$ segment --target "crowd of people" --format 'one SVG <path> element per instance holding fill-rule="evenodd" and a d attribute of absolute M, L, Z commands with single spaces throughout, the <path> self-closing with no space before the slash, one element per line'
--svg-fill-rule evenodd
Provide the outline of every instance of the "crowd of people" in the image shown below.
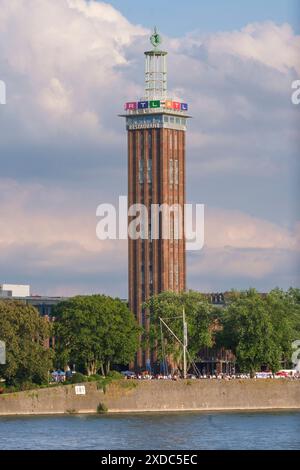
<path fill-rule="evenodd" d="M 293 371 L 283 372 L 284 371 L 276 373 L 268 372 L 258 372 L 251 376 L 251 374 L 241 373 L 228 374 L 224 373 L 204 374 L 187 374 L 187 379 L 194 380 L 227 380 L 227 381 L 239 379 L 286 379 L 295 380 L 300 379 L 300 372 Z M 179 372 L 171 374 L 152 374 L 148 372 L 136 373 L 128 372 L 123 374 L 126 379 L 133 380 L 178 380 L 182 378 L 182 376 Z"/>
<path fill-rule="evenodd" d="M 64 382 L 72 377 L 72 372 L 69 368 L 65 371 L 58 369 L 59 370 L 54 370 L 51 374 L 51 382 L 57 383 L 60 382 Z"/>
<path fill-rule="evenodd" d="M 216 371 L 213 373 L 201 373 L 187 374 L 187 379 L 192 380 L 225 380 L 227 381 L 239 379 L 285 379 L 296 380 L 300 379 L 300 372 L 292 370 L 284 370 L 276 373 L 268 372 L 258 372 L 253 375 L 249 373 L 217 373 Z M 154 374 L 148 371 L 138 372 L 126 371 L 122 373 L 125 379 L 130 380 L 171 380 L 176 381 L 182 378 L 182 374 L 178 371 L 171 373 L 162 373 Z M 64 382 L 72 377 L 72 372 L 69 367 L 67 371 L 60 370 L 56 370 L 51 373 L 51 382 L 53 383 Z"/>

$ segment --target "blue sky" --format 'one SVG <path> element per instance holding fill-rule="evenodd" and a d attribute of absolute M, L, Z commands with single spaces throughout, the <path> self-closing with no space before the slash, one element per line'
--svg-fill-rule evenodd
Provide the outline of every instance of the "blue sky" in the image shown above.
<path fill-rule="evenodd" d="M 278 23 L 289 22 L 298 33 L 300 30 L 300 8 L 298 0 L 253 0 L 249 1 L 237 0 L 188 0 L 184 1 L 180 0 L 153 0 L 149 1 L 131 0 L 111 0 L 111 4 L 117 8 L 131 21 L 149 27 L 156 24 L 162 32 L 168 35 L 176 37 L 187 33 L 194 30 L 199 30 L 202 32 L 212 32 L 239 29 L 248 23 L 257 22 L 263 22 L 267 20 L 271 20 Z"/>
<path fill-rule="evenodd" d="M 276 286 L 286 287 L 300 285 L 299 130 L 300 107 L 291 104 L 291 83 L 300 77 L 299 1 L 164 1 L 113 0 L 107 3 L 83 0 L 2 0 L 0 14 L 0 78 L 7 84 L 7 104 L 0 107 L 0 283 L 32 284 L 32 293 L 55 295 L 100 292 L 127 297 L 127 243 L 120 241 L 99 241 L 96 237 L 96 209 L 99 203 L 117 203 L 119 196 L 127 193 L 127 150 L 124 120 L 118 117 L 126 101 L 135 100 L 143 94 L 144 51 L 149 48 L 150 31 L 155 24 L 160 28 L 168 54 L 169 94 L 188 101 L 193 118 L 189 122 L 187 135 L 186 174 L 187 197 L 189 202 L 205 204 L 205 249 L 187 256 L 188 287 L 208 292 L 253 286 L 264 292 Z"/>

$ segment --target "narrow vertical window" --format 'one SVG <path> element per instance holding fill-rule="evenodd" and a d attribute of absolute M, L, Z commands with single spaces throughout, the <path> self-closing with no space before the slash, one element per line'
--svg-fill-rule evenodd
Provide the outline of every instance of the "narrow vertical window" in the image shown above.
<path fill-rule="evenodd" d="M 174 215 L 173 211 L 170 215 L 170 242 L 173 243 L 174 239 Z"/>
<path fill-rule="evenodd" d="M 148 183 L 152 183 L 152 159 L 149 159 L 148 162 L 148 173 L 147 171 L 148 175 Z"/>
<path fill-rule="evenodd" d="M 178 185 L 179 183 L 178 166 L 178 160 L 175 160 L 174 163 L 174 181 L 175 185 Z"/>
<path fill-rule="evenodd" d="M 139 161 L 139 183 L 142 184 L 144 183 L 144 161 L 145 160 L 141 159 Z"/>
<path fill-rule="evenodd" d="M 151 159 L 152 159 L 152 133 L 151 129 L 148 133 L 148 158 Z"/>
<path fill-rule="evenodd" d="M 144 135 L 143 131 L 141 132 L 140 133 L 140 147 L 139 166 L 139 180 L 140 184 L 143 184 L 144 182 Z"/>
<path fill-rule="evenodd" d="M 178 268 L 178 264 L 176 261 L 174 270 L 175 272 L 175 289 L 178 289 L 179 285 L 179 275 Z"/>
<path fill-rule="evenodd" d="M 171 159 L 169 159 L 169 184 L 172 185 L 173 185 L 174 176 L 173 165 L 173 160 Z"/>
<path fill-rule="evenodd" d="M 170 289 L 173 289 L 173 262 L 172 255 L 170 260 L 169 277 L 169 285 Z"/>
<path fill-rule="evenodd" d="M 173 149 L 173 136 L 171 131 L 169 131 L 169 149 L 171 153 Z"/>

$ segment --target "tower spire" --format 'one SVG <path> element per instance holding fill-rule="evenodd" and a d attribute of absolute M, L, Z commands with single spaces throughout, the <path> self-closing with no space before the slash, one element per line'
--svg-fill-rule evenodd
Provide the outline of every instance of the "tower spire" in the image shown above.
<path fill-rule="evenodd" d="M 158 49 L 162 41 L 161 35 L 157 32 L 157 28 L 155 25 L 154 31 L 150 38 L 150 41 L 153 47 L 152 51 L 145 51 L 145 99 L 150 100 L 163 100 L 167 98 L 167 64 L 166 60 L 167 52 Z"/>

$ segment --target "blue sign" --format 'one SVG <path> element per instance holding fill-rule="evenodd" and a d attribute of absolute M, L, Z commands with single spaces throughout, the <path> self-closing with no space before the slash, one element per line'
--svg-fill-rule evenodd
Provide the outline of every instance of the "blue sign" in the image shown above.
<path fill-rule="evenodd" d="M 183 111 L 187 111 L 188 109 L 188 104 L 186 103 L 181 103 L 181 110 Z"/>
<path fill-rule="evenodd" d="M 138 102 L 138 109 L 143 109 L 148 108 L 148 101 L 142 101 Z"/>

